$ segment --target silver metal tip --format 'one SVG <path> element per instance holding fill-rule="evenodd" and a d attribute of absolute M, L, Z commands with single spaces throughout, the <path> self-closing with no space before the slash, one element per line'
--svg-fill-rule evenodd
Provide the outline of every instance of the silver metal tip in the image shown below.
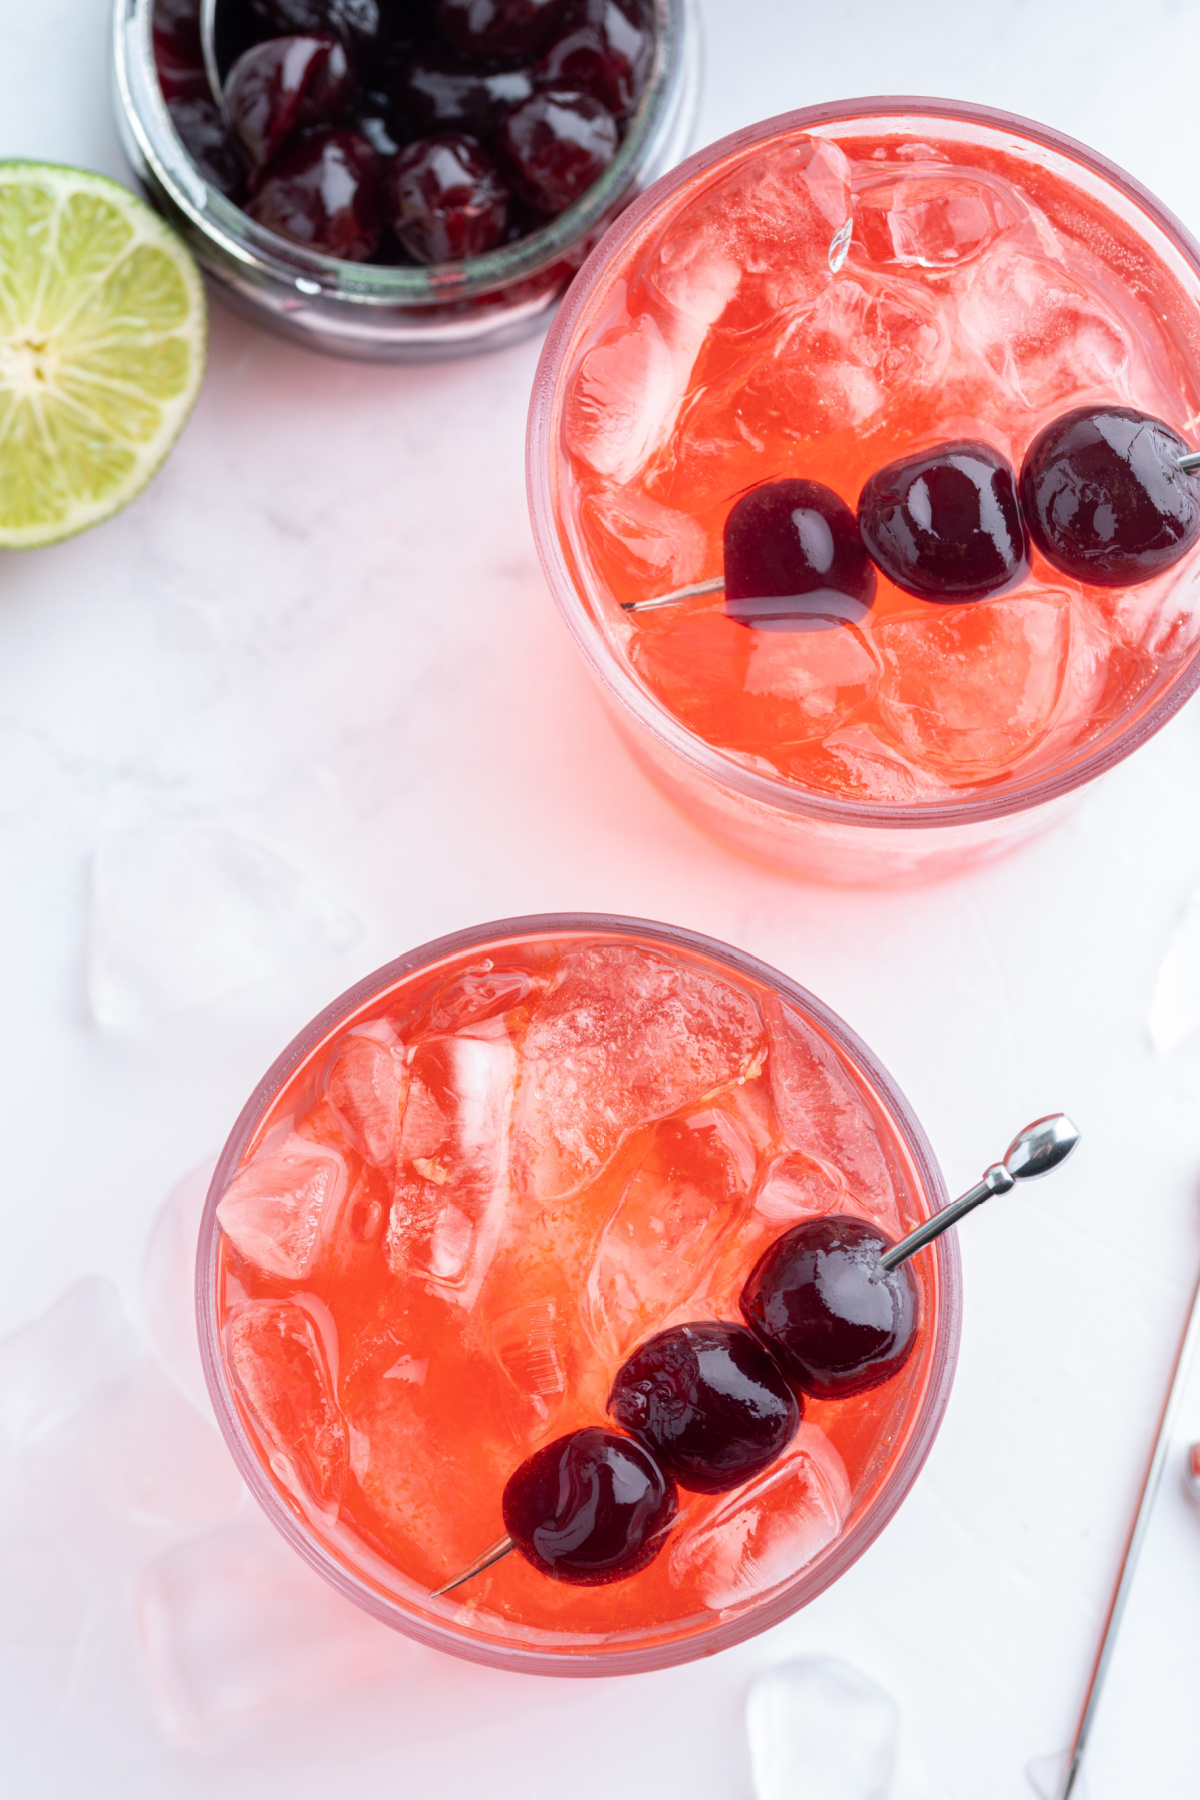
<path fill-rule="evenodd" d="M 1059 1113 L 1034 1120 L 1011 1143 L 1003 1160 L 1004 1166 L 1015 1179 L 1021 1180 L 1038 1178 L 1052 1171 L 1072 1153 L 1080 1139 L 1080 1131 L 1065 1114 Z"/>

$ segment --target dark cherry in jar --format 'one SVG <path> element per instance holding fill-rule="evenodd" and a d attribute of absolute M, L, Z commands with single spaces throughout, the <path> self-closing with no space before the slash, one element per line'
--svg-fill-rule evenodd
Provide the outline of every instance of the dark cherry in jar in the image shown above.
<path fill-rule="evenodd" d="M 269 162 L 292 133 L 309 126 L 333 123 L 346 111 L 355 94 L 355 77 L 342 40 L 332 34 L 279 37 L 251 47 L 236 60 L 225 82 L 225 97 L 232 130 L 244 148 L 255 172 Z"/>
<path fill-rule="evenodd" d="M 553 43 L 535 69 L 537 82 L 542 86 L 581 89 L 595 95 L 617 119 L 624 119 L 633 111 L 644 88 L 653 60 L 654 41 L 652 16 L 646 0 L 588 0 L 573 16 L 572 28 Z"/>
<path fill-rule="evenodd" d="M 780 1456 L 799 1428 L 802 1409 L 774 1359 L 746 1328 L 718 1321 L 701 1321 L 670 1328 L 651 1338 L 629 1358 L 618 1373 L 609 1400 L 609 1410 L 620 1425 L 647 1445 L 658 1463 L 682 1488 L 703 1493 L 719 1493 L 748 1481 Z"/>
<path fill-rule="evenodd" d="M 392 112 L 402 132 L 414 137 L 423 137 L 449 130 L 462 131 L 478 139 L 490 135 L 505 112 L 527 100 L 533 92 L 533 79 L 527 68 L 494 69 L 469 67 L 436 45 L 419 50 L 401 66 L 391 90 Z"/>
<path fill-rule="evenodd" d="M 1196 475 L 1179 470 L 1178 459 L 1192 449 L 1165 421 L 1126 407 L 1104 406 L 1073 409 L 1039 432 L 1026 454 L 1020 477 L 1020 497 L 1033 542 L 1055 569 L 1081 582 L 1104 587 L 1120 587 L 1142 583 L 1177 563 L 1200 537 L 1200 492 Z"/>
<path fill-rule="evenodd" d="M 346 127 L 327 127 L 301 137 L 282 151 L 264 174 L 247 210 L 259 224 L 293 241 L 337 258 L 359 261 L 368 259 L 379 246 L 384 220 L 382 160 L 365 135 Z"/>
<path fill-rule="evenodd" d="M 939 602 L 969 602 L 997 594 L 1019 582 L 1029 571 L 1029 547 L 1017 499 L 1016 478 L 1010 464 L 993 446 L 978 440 L 954 440 L 892 462 L 869 477 L 858 502 L 858 521 L 863 540 L 878 566 L 899 588 L 918 597 Z"/>
<path fill-rule="evenodd" d="M 186 150 L 204 178 L 229 198 L 240 204 L 244 196 L 248 172 L 245 157 L 231 135 L 215 102 L 208 97 L 171 99 L 168 103 L 168 110 L 174 127 Z"/>
<path fill-rule="evenodd" d="M 764 630 L 806 631 L 861 621 L 870 607 L 876 591 L 876 577 L 851 509 L 837 494 L 819 482 L 787 478 L 754 488 L 735 503 L 727 518 L 724 533 L 725 604 L 728 615 L 740 623 Z"/>
<path fill-rule="evenodd" d="M 913 1350 L 919 1319 L 919 1296 L 907 1263 L 887 1274 L 878 1273 L 878 1259 L 894 1242 L 874 1224 L 847 1215 L 827 1214 L 800 1222 L 769 1247 L 755 1266 L 742 1291 L 740 1307 L 747 1324 L 772 1353 L 793 1385 L 814 1398 L 837 1399 L 868 1391 L 897 1374 Z"/>
<path fill-rule="evenodd" d="M 248 0 L 249 11 L 260 36 L 275 36 L 332 32 L 343 38 L 354 48 L 370 50 L 376 47 L 388 29 L 394 0 Z"/>
<path fill-rule="evenodd" d="M 518 1467 L 505 1486 L 502 1501 L 504 1529 L 527 1559 L 552 1578 L 582 1585 L 597 1585 L 632 1575 L 646 1566 L 659 1551 L 677 1513 L 676 1487 L 644 1447 L 630 1438 L 599 1427 L 585 1427 L 542 1447 Z"/>
<path fill-rule="evenodd" d="M 461 261 L 495 248 L 503 239 L 507 220 L 508 189 L 479 142 L 466 134 L 446 133 L 409 144 L 395 158 L 387 175 L 396 237 L 417 261 L 427 264 Z"/>
<path fill-rule="evenodd" d="M 461 55 L 479 58 L 530 58 L 538 56 L 563 29 L 571 11 L 571 0 L 436 0 L 434 19 L 437 31 L 446 44 Z"/>
<path fill-rule="evenodd" d="M 555 89 L 539 92 L 504 116 L 498 135 L 498 148 L 515 187 L 532 206 L 547 214 L 556 215 L 582 196 L 602 175 L 616 154 L 619 133 L 613 116 L 594 96 L 575 90 Z"/>

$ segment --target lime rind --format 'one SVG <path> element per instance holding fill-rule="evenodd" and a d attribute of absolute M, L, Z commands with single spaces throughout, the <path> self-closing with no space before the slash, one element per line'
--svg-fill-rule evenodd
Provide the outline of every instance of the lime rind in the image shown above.
<path fill-rule="evenodd" d="M 203 284 L 189 251 L 148 206 L 120 184 L 88 171 L 27 161 L 0 161 L 0 548 L 33 548 L 55 543 L 112 516 L 143 490 L 170 451 L 197 397 L 204 373 L 208 321 Z"/>

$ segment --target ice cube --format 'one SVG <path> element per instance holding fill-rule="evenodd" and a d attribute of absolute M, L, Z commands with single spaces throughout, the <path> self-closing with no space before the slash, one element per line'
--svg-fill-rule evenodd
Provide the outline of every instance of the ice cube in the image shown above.
<path fill-rule="evenodd" d="M 788 1152 L 773 1161 L 755 1198 L 755 1213 L 773 1224 L 791 1224 L 803 1218 L 852 1208 L 849 1191 L 840 1173 L 819 1160 L 799 1152 Z"/>
<path fill-rule="evenodd" d="M 737 1490 L 713 1510 L 701 1510 L 678 1530 L 669 1554 L 669 1570 L 674 1581 L 694 1586 L 708 1606 L 718 1611 L 739 1606 L 793 1578 L 837 1537 L 849 1512 L 852 1498 L 849 1481 L 840 1455 L 819 1427 L 804 1422 L 786 1455 L 763 1474 Z"/>
<path fill-rule="evenodd" d="M 395 1165 L 408 1078 L 406 1048 L 398 1041 L 382 1041 L 369 1031 L 350 1033 L 339 1046 L 326 1076 L 326 1095 L 347 1126 L 357 1148 L 377 1167 L 389 1173 Z"/>
<path fill-rule="evenodd" d="M 505 1378 L 501 1389 L 506 1416 L 519 1443 L 534 1435 L 545 1435 L 560 1411 L 566 1392 L 564 1332 L 555 1301 L 546 1299 L 508 1310 L 486 1324 L 486 1335 Z"/>
<path fill-rule="evenodd" d="M 67 1701 L 88 1615 L 89 1585 L 86 1572 L 75 1556 L 61 1546 L 28 1536 L 13 1536 L 0 1543 L 0 1729 L 5 1746 L 5 1763 L 13 1777 L 12 1764 L 32 1719 L 59 1719 L 58 1708 Z M 19 1784 L 9 1792 L 32 1793 L 32 1789 Z"/>
<path fill-rule="evenodd" d="M 319 1705 L 331 1690 L 385 1673 L 397 1678 L 416 1653 L 413 1646 L 339 1595 L 263 1522 L 232 1525 L 173 1547 L 146 1566 L 137 1589 L 137 1616 L 144 1663 L 165 1725 L 177 1740 L 191 1747 L 205 1747 L 299 1704 Z"/>
<path fill-rule="evenodd" d="M 515 1165 L 520 1189 L 550 1199 L 573 1191 L 602 1168 L 628 1130 L 702 1101 L 718 1088 L 757 1071 L 764 1049 L 762 1021 L 748 994 L 706 970 L 628 943 L 586 947 L 565 959 L 561 984 L 541 1001 L 525 1036 L 514 1136 Z"/>
<path fill-rule="evenodd" d="M 0 1341 L 0 1436 L 11 1452 L 48 1440 L 78 1419 L 97 1399 L 113 1390 L 130 1372 L 141 1354 L 140 1344 L 126 1317 L 119 1294 L 110 1280 L 90 1275 L 72 1284 L 40 1318 Z"/>
<path fill-rule="evenodd" d="M 438 1033 L 457 1031 L 507 1012 L 526 1002 L 536 985 L 532 974 L 525 969 L 497 967 L 489 958 L 470 968 L 438 991 L 431 1008 L 430 1025 Z"/>
<path fill-rule="evenodd" d="M 88 989 L 92 1013 L 101 1026 L 140 1026 L 189 1008 L 203 1006 L 240 989 L 343 948 L 360 936 L 361 922 L 264 844 L 218 829 L 176 825 L 107 832 L 99 839 L 93 864 L 88 959 Z"/>
<path fill-rule="evenodd" d="M 677 1310 L 683 1308 L 713 1265 L 722 1241 L 743 1211 L 754 1164 L 753 1152 L 733 1120 L 713 1109 L 696 1117 L 659 1122 L 640 1164 L 628 1182 L 597 1243 L 585 1290 L 583 1319 L 600 1355 L 613 1362 L 623 1360 L 641 1340 L 663 1327 Z M 737 1154 L 737 1136 L 745 1148 Z"/>
<path fill-rule="evenodd" d="M 780 1125 L 789 1144 L 817 1164 L 835 1172 L 848 1189 L 848 1209 L 871 1216 L 887 1229 L 896 1230 L 899 1224 L 895 1192 L 885 1155 L 863 1094 L 856 1088 L 835 1052 L 795 1010 L 771 996 L 764 1006 L 770 1045 L 767 1068 Z"/>
<path fill-rule="evenodd" d="M 564 433 L 570 454 L 619 487 L 633 480 L 672 428 L 688 384 L 693 361 L 676 353 L 654 317 L 644 313 L 629 325 L 609 332 L 584 358 L 568 395 Z"/>
<path fill-rule="evenodd" d="M 1149 1034 L 1155 1050 L 1165 1056 L 1188 1039 L 1200 1025 L 1200 889 L 1191 895 L 1175 929 L 1157 973 L 1148 1020 Z"/>
<path fill-rule="evenodd" d="M 409 1093 L 401 1132 L 400 1157 L 386 1239 L 388 1261 L 394 1275 L 418 1273 L 465 1306 L 473 1305 L 504 1224 L 515 1052 L 505 1033 L 495 1036 L 432 1036 L 417 1044 L 412 1052 Z"/>
<path fill-rule="evenodd" d="M 900 1730 L 900 1713 L 895 1701 L 885 1690 L 854 1667 L 838 1659 L 807 1655 L 779 1664 L 757 1677 L 747 1701 L 747 1723 L 756 1800 L 889 1800 L 893 1790 Z"/>
<path fill-rule="evenodd" d="M 335 1374 L 331 1374 L 325 1343 L 331 1332 L 336 1346 L 336 1332 L 331 1319 L 316 1320 L 317 1301 L 306 1297 L 306 1305 L 284 1300 L 249 1300 L 234 1310 L 226 1329 L 228 1359 L 234 1385 L 256 1428 L 271 1469 L 282 1484 L 305 1506 L 314 1506 L 325 1515 L 335 1513 L 343 1493 L 347 1469 L 346 1427 L 335 1397 Z"/>
<path fill-rule="evenodd" d="M 960 349 L 973 348 L 1002 382 L 1015 402 L 1039 413 L 1063 406 L 1093 391 L 1107 399 L 1124 390 L 1131 362 L 1131 345 L 1108 305 L 1093 294 L 1083 277 L 1067 273 L 1062 263 L 1031 252 L 1028 245 L 1003 245 L 972 268 L 970 283 L 958 300 L 956 338 Z"/>
<path fill-rule="evenodd" d="M 348 1185 L 346 1160 L 333 1147 L 319 1145 L 293 1131 L 272 1135 L 229 1184 L 217 1208 L 217 1219 L 238 1253 L 264 1273 L 289 1280 L 302 1280 L 310 1273 L 318 1251 L 323 1224 L 336 1214 Z"/>
<path fill-rule="evenodd" d="M 862 430 L 919 384 L 926 389 L 940 380 L 950 350 L 939 309 L 921 292 L 864 275 L 844 274 L 818 297 L 814 305 L 776 331 L 771 356 L 761 356 L 746 378 L 742 406 L 764 427 L 777 430 L 783 437 L 804 441 L 850 428 Z"/>
<path fill-rule="evenodd" d="M 244 1492 L 237 1470 L 216 1428 L 199 1415 L 148 1356 L 111 1396 L 92 1408 L 88 1421 L 93 1489 L 116 1514 L 137 1524 L 195 1527 L 212 1522 L 235 1510 Z"/>
<path fill-rule="evenodd" d="M 850 164 L 838 145 L 816 136 L 796 136 L 788 145 L 778 146 L 769 161 L 747 160 L 689 199 L 686 213 L 668 223 L 646 262 L 646 278 L 655 298 L 681 317 L 700 317 L 725 331 L 745 331 L 808 299 L 829 282 L 837 244 L 851 216 Z"/>
<path fill-rule="evenodd" d="M 1063 687 L 1071 644 L 1071 603 L 1066 593 L 1048 590 L 1035 597 L 1006 596 L 1002 599 L 939 608 L 936 616 L 890 619 L 877 626 L 874 637 L 886 667 L 876 698 L 880 718 L 903 752 L 937 771 L 949 784 L 964 785 L 990 778 L 1029 755 L 1050 728 Z"/>
<path fill-rule="evenodd" d="M 160 1206 L 150 1230 L 142 1267 L 142 1297 L 144 1314 L 152 1342 L 171 1378 L 205 1417 L 211 1417 L 211 1407 L 199 1352 L 195 1312 L 195 1278 L 196 1248 L 202 1213 L 215 1165 L 215 1156 L 195 1168 L 174 1187 Z"/>
<path fill-rule="evenodd" d="M 1002 193 L 983 180 L 955 173 L 926 171 L 873 184 L 857 193 L 855 207 L 855 238 L 862 258 L 868 265 L 950 269 L 973 260 L 1021 223 L 1011 189 Z"/>
<path fill-rule="evenodd" d="M 624 566 L 636 592 L 647 592 L 651 587 L 665 591 L 700 580 L 705 575 L 709 544 L 703 528 L 685 512 L 661 505 L 636 484 L 586 496 L 581 507 L 581 526 L 603 566 Z"/>
<path fill-rule="evenodd" d="M 859 271 L 847 273 L 787 312 L 771 315 L 767 324 L 738 341 L 738 354 L 731 364 L 730 347 L 723 339 L 714 343 L 715 366 L 710 379 L 706 358 L 699 362 L 688 401 L 647 462 L 644 479 L 653 498 L 668 508 L 697 512 L 721 504 L 727 508 L 741 489 L 778 474 L 778 460 L 793 445 L 840 433 L 863 432 L 913 390 L 937 388 L 946 369 L 952 343 L 937 303 L 914 287 Z"/>

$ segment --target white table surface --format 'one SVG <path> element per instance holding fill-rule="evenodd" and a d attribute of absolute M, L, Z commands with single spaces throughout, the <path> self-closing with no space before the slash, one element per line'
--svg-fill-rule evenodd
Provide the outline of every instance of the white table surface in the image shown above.
<path fill-rule="evenodd" d="M 526 519 L 522 475 L 523 414 L 539 343 L 453 366 L 395 370 L 338 363 L 287 346 L 213 307 L 210 374 L 194 417 L 162 476 L 124 516 L 60 548 L 0 558 L 0 1009 L 4 1096 L 0 1334 L 34 1321 L 79 1276 L 110 1277 L 139 1332 L 147 1328 L 142 1259 L 151 1223 L 177 1180 L 215 1152 L 255 1080 L 294 1031 L 350 981 L 413 944 L 482 918 L 576 907 L 684 922 L 748 949 L 812 987 L 869 1041 L 918 1109 L 955 1191 L 971 1182 L 1027 1118 L 1061 1106 L 1083 1127 L 1081 1152 L 1051 1184 L 989 1207 L 962 1234 L 967 1310 L 957 1385 L 929 1465 L 893 1525 L 845 1579 L 793 1621 L 729 1654 L 654 1677 L 578 1683 L 507 1677 L 372 1634 L 357 1681 L 320 1680 L 298 1703 L 189 1749 L 173 1737 L 138 1651 L 133 1594 L 146 1561 L 228 1510 L 219 1445 L 204 1440 L 206 1502 L 185 1479 L 154 1525 L 117 1519 L 102 1406 L 29 1455 L 0 1497 L 0 1751 L 22 1796 L 396 1796 L 749 1800 L 744 1697 L 756 1672 L 798 1651 L 841 1655 L 898 1697 L 905 1725 L 896 1800 L 1002 1800 L 1027 1792 L 1025 1767 L 1068 1743 L 1200 1255 L 1200 1035 L 1157 1055 L 1146 1026 L 1157 972 L 1200 873 L 1200 716 L 1194 706 L 1088 796 L 1073 822 L 1004 864 L 924 891 L 822 891 L 741 862 L 698 835 L 644 782 L 617 745 L 543 587 Z M 1189 0 L 840 0 L 703 0 L 708 70 L 697 143 L 788 107 L 846 95 L 909 91 L 983 101 L 1050 122 L 1115 158 L 1200 231 L 1194 95 L 1200 8 Z M 106 832 L 207 826 L 260 841 L 363 922 L 355 942 L 212 1004 L 121 1030 L 93 1022 L 84 982 L 90 866 Z M 1094 1798 L 1194 1792 L 1193 1720 L 1200 1663 L 1200 1528 L 1173 1486 L 1135 1627 L 1176 1683 L 1169 1693 L 1131 1650 L 1118 1668 L 1090 1776 Z M 0 152 L 84 164 L 126 178 L 107 100 L 108 0 L 0 0 Z M 317 1594 L 311 1632 L 331 1633 Z"/>

